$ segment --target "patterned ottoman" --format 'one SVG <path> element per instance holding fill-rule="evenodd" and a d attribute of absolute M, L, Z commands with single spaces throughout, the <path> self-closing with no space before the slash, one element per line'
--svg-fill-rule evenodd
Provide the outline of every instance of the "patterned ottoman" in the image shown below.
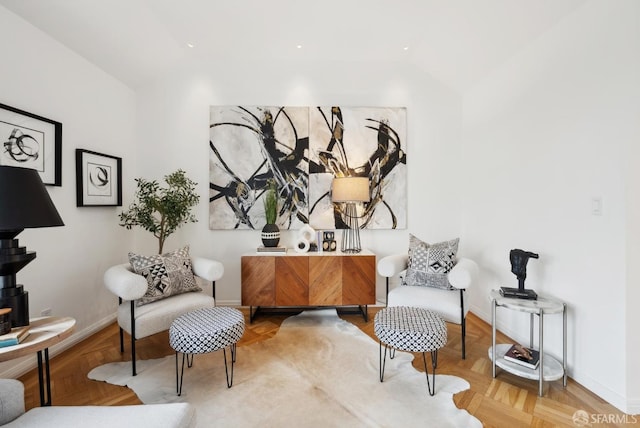
<path fill-rule="evenodd" d="M 427 381 L 428 392 L 432 397 L 435 393 L 435 374 L 437 363 L 437 351 L 447 343 L 447 329 L 443 318 L 435 312 L 422 308 L 399 306 L 384 308 L 377 313 L 374 320 L 374 331 L 379 340 L 380 346 L 379 354 L 380 360 L 380 381 L 383 382 L 387 351 L 390 347 L 390 358 L 394 358 L 396 350 L 422 353 Z M 429 381 L 425 352 L 431 352 L 431 356 L 433 372 L 432 377 L 433 390 Z M 382 343 L 385 343 L 384 358 L 382 351 Z"/>
<path fill-rule="evenodd" d="M 185 356 L 187 360 L 188 367 L 192 367 L 194 354 L 201 354 L 213 352 L 222 349 L 225 362 L 225 370 L 227 381 L 227 386 L 231 388 L 233 381 L 233 369 L 236 358 L 236 344 L 243 335 L 245 326 L 243 313 L 236 309 L 227 307 L 208 307 L 186 313 L 174 320 L 169 329 L 169 337 L 170 345 L 176 352 L 176 376 L 177 394 L 181 395 Z M 231 360 L 231 366 L 230 375 L 227 366 L 226 347 L 230 346 Z M 178 364 L 178 353 L 182 353 L 182 367 L 179 375 Z"/>

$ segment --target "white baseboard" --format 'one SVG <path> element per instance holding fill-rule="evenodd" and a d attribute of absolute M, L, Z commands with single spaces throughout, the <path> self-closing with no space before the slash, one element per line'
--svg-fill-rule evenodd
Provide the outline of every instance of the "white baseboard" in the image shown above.
<path fill-rule="evenodd" d="M 215 302 L 216 306 L 238 307 L 242 306 L 240 301 L 238 300 L 224 300 L 216 299 Z"/>
<path fill-rule="evenodd" d="M 112 314 L 84 329 L 77 331 L 64 341 L 49 348 L 49 355 L 50 359 L 96 333 L 115 321 L 117 314 Z M 14 360 L 10 368 L 0 371 L 0 378 L 10 378 L 15 379 L 30 371 L 37 367 L 36 352 L 33 356 L 29 356 Z"/>
<path fill-rule="evenodd" d="M 632 415 L 640 413 L 640 402 L 636 401 L 634 410 L 631 400 L 630 402 L 624 397 L 600 382 L 587 375 L 587 376 L 580 373 L 573 373 L 575 374 L 571 377 L 578 383 L 615 407 L 625 414 Z M 602 418 L 607 418 L 605 414 Z M 608 419 L 602 419 L 605 421 Z"/>
<path fill-rule="evenodd" d="M 588 375 L 586 375 L 573 367 L 568 367 L 568 376 L 578 383 L 610 404 L 628 415 L 635 415 L 640 414 L 640 400 L 628 400 L 622 396 Z M 483 308 L 473 306 L 469 309 L 475 315 L 484 321 L 491 325 L 491 315 L 483 311 Z M 526 341 L 527 339 L 521 336 L 519 332 L 511 331 L 507 326 L 499 325 L 498 330 L 515 340 Z"/>
<path fill-rule="evenodd" d="M 640 415 L 640 399 L 635 399 L 633 400 L 627 400 L 627 409 L 626 413 L 632 415 Z M 640 417 L 636 419 L 640 420 Z"/>

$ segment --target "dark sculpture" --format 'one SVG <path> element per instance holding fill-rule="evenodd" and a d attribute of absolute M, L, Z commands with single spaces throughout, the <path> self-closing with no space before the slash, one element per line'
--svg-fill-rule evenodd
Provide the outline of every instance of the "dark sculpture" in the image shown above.
<path fill-rule="evenodd" d="M 510 251 L 511 272 L 515 274 L 518 280 L 518 287 L 519 291 L 524 291 L 524 284 L 526 277 L 526 268 L 529 258 L 533 258 L 538 259 L 539 255 L 535 253 L 518 249 L 514 249 Z"/>

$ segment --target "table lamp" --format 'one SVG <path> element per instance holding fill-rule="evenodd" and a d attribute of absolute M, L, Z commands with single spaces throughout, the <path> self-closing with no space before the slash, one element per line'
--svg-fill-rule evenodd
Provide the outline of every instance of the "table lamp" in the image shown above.
<path fill-rule="evenodd" d="M 332 183 L 332 201 L 336 203 L 345 203 L 345 208 L 344 212 L 347 228 L 343 232 L 341 247 L 342 252 L 349 253 L 359 253 L 361 250 L 357 210 L 355 205 L 360 202 L 367 202 L 370 200 L 369 189 L 369 179 L 366 177 L 335 177 Z"/>
<path fill-rule="evenodd" d="M 11 323 L 12 327 L 24 326 L 29 325 L 29 317 L 28 294 L 16 281 L 16 273 L 36 257 L 36 253 L 19 246 L 17 236 L 23 229 L 28 228 L 63 226 L 64 224 L 51 199 L 37 171 L 33 169 L 29 169 L 7 166 L 0 166 L 0 308 L 4 307 L 11 308 Z"/>

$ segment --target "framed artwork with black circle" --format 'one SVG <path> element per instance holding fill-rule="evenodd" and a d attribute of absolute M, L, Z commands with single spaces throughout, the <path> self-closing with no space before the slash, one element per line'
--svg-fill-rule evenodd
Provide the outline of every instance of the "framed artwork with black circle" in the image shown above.
<path fill-rule="evenodd" d="M 76 149 L 76 171 L 77 207 L 94 206 L 122 206 L 122 158 L 83 149 Z"/>
<path fill-rule="evenodd" d="M 42 180 L 45 185 L 62 186 L 62 172 L 61 168 L 62 150 L 62 123 L 0 103 L 0 136 L 3 148 L 0 152 L 0 165 L 10 166 L 37 170 Z"/>

